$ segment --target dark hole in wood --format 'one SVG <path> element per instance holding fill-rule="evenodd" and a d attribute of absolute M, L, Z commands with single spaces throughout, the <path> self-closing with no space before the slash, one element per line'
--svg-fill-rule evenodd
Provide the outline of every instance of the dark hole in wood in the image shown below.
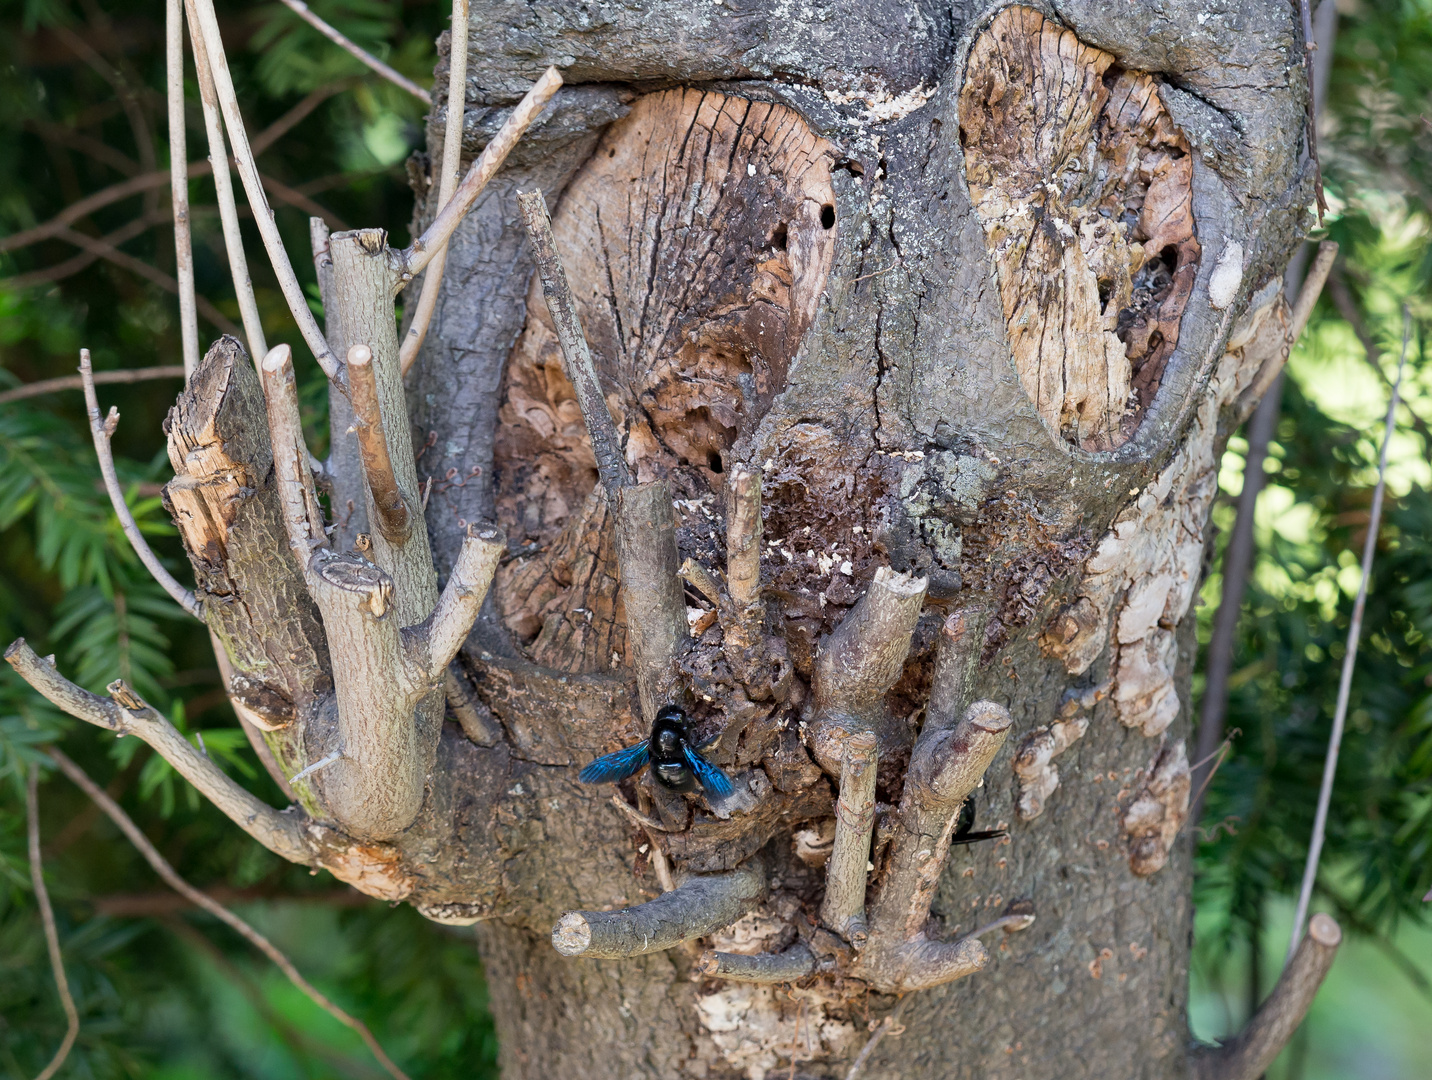
<path fill-rule="evenodd" d="M 772 246 L 777 250 L 786 250 L 788 242 L 788 233 L 786 224 L 783 223 L 777 227 L 772 235 L 771 242 Z"/>
<path fill-rule="evenodd" d="M 708 466 L 711 471 L 719 474 L 723 472 L 723 465 L 721 455 L 714 451 L 708 453 Z"/>
<path fill-rule="evenodd" d="M 827 204 L 821 208 L 821 223 L 823 228 L 828 230 L 834 227 L 836 218 L 834 206 Z"/>

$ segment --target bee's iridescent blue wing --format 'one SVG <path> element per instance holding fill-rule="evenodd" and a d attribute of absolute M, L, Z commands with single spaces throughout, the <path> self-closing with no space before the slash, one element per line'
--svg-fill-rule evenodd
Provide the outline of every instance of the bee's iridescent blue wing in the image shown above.
<path fill-rule="evenodd" d="M 688 766 L 706 793 L 718 800 L 724 800 L 735 792 L 731 781 L 721 769 L 707 761 L 689 746 L 683 746 L 683 756 Z"/>
<path fill-rule="evenodd" d="M 635 746 L 597 758 L 581 770 L 579 780 L 585 783 L 617 782 L 633 775 L 647 765 L 649 752 L 648 743 L 644 741 Z"/>

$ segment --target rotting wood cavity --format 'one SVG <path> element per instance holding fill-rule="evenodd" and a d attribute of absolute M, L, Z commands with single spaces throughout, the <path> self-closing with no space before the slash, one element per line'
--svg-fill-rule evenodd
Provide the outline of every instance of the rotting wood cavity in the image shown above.
<path fill-rule="evenodd" d="M 1177 344 L 1180 320 L 1192 289 L 1200 256 L 1192 212 L 1192 162 L 1188 144 L 1163 107 L 1154 77 L 1121 68 L 1111 54 L 1084 44 L 1073 33 L 1028 7 L 1011 7 L 1000 13 L 972 47 L 960 101 L 961 139 L 970 194 L 995 257 L 1011 352 L 1023 385 L 1046 424 L 1070 443 L 1090 451 L 1108 451 L 1130 440 L 1155 396 L 1168 361 Z"/>
<path fill-rule="evenodd" d="M 731 446 L 754 427 L 785 383 L 788 366 L 816 312 L 838 232 L 830 176 L 835 154 L 793 111 L 782 106 L 689 89 L 658 92 L 636 100 L 629 114 L 609 128 L 593 156 L 570 184 L 553 217 L 553 230 L 630 468 L 639 483 L 669 476 L 678 500 L 708 500 L 723 491 Z M 608 505 L 596 490 L 596 463 L 538 283 L 533 284 L 525 329 L 510 354 L 495 445 L 496 512 L 514 547 L 530 551 L 501 568 L 495 589 L 502 617 L 537 662 L 585 672 L 613 670 L 626 650 Z M 714 560 L 719 542 L 714 522 L 706 546 L 680 529 L 683 552 Z M 687 551 L 688 540 L 712 549 Z"/>

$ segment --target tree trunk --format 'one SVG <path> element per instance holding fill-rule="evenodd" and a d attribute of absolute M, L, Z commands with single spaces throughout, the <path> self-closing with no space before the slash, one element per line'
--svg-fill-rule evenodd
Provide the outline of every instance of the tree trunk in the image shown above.
<path fill-rule="evenodd" d="M 399 464 L 394 498 L 411 509 L 421 497 L 440 583 L 472 552 L 474 522 L 500 524 L 508 551 L 454 670 L 428 669 L 432 575 L 355 527 L 381 519 L 369 461 L 328 470 L 342 553 L 323 556 L 364 587 L 355 634 L 396 594 L 407 674 L 382 722 L 397 725 L 422 791 L 392 772 L 382 815 L 366 807 L 352 733 L 363 695 L 333 693 L 347 667 L 329 611 L 310 604 L 278 537 L 281 500 L 302 486 L 242 411 L 263 408 L 233 344 L 208 360 L 171 419 L 177 518 L 237 673 L 234 690 L 261 718 L 286 778 L 330 755 L 339 764 L 297 782 L 317 865 L 445 923 L 477 924 L 508 1077 L 843 1076 L 879 1021 L 906 995 L 863 1077 L 1184 1078 L 1190 1069 L 1186 1000 L 1191 929 L 1188 752 L 1194 599 L 1222 446 L 1287 353 L 1282 270 L 1307 225 L 1312 169 L 1300 158 L 1306 94 L 1298 13 L 1284 0 L 1212 8 L 1186 0 L 987 7 L 845 0 L 817 7 L 689 0 L 541 7 L 491 0 L 474 5 L 467 71 L 464 158 L 484 148 L 512 104 L 550 63 L 567 81 L 453 237 L 435 318 L 406 387 L 417 480 Z M 663 693 L 691 717 L 691 738 L 737 787 L 729 802 L 670 793 L 643 775 L 611 789 L 577 782 L 581 765 L 646 737 Z M 580 395 L 548 267 L 538 281 L 516 193 L 543 192 L 601 394 Z M 652 629 L 675 600 L 669 573 L 646 592 L 635 574 L 674 533 L 691 636 Z M 686 940 L 614 961 L 582 957 L 605 918 Z M 381 281 L 327 332 L 346 346 L 364 339 Z M 686 907 L 699 885 L 743 917 L 710 933 Z M 381 235 L 336 234 L 332 270 L 382 246 Z M 447 48 L 443 40 L 427 159 L 441 160 Z M 599 475 L 590 432 L 614 425 L 624 461 Z M 418 227 L 436 216 L 436 187 L 417 163 Z M 967 800 L 990 839 L 951 837 Z M 795 981 L 735 981 L 720 974 L 766 966 Z M 265 653 L 265 626 L 283 617 L 289 645 Z M 434 701 L 445 677 L 451 716 L 434 735 Z M 821 916 L 831 843 L 840 889 Z M 301 501 L 289 542 L 303 550 Z M 997 936 L 967 937 L 1003 916 Z"/>
<path fill-rule="evenodd" d="M 496 3 L 473 17 L 466 152 L 481 148 L 486 117 L 550 61 L 576 83 L 463 231 L 412 393 L 416 445 L 433 440 L 419 468 L 439 479 L 427 516 L 441 563 L 462 521 L 496 515 L 516 549 L 467 656 L 481 695 L 513 739 L 508 786 L 559 812 L 500 810 L 534 838 L 505 872 L 503 894 L 522 914 L 480 926 L 508 1076 L 764 1075 L 766 1071 L 842 1077 L 882 1000 L 820 985 L 802 991 L 700 978 L 688 950 L 620 962 L 562 958 L 545 933 L 560 910 L 633 903 L 659 889 L 640 852 L 651 839 L 571 781 L 569 767 L 643 734 L 622 663 L 626 647 L 609 512 L 595 492 L 595 464 L 526 255 L 511 192 L 542 186 L 629 464 L 640 479 L 669 476 L 678 493 L 680 554 L 722 566 L 725 479 L 739 462 L 764 470 L 765 583 L 800 687 L 810 684 L 817 650 L 881 564 L 929 578 L 929 597 L 887 712 L 908 733 L 881 762 L 880 803 L 896 802 L 944 614 L 956 607 L 989 610 L 973 695 L 1008 704 L 1016 726 L 975 798 L 981 825 L 1009 825 L 1010 838 L 954 849 L 933 905 L 945 936 L 959 937 L 1025 898 L 1038 912 L 1034 927 L 997 945 L 980 975 L 914 996 L 865 1068 L 868 1077 L 1184 1076 L 1191 869 L 1186 814 L 1192 614 L 1219 454 L 1285 318 L 1275 287 L 1304 226 L 1310 183 L 1299 157 L 1304 103 L 1296 11 L 1279 2 L 1206 15 L 1199 5 L 1082 4 L 945 11 L 931 5 L 841 4 L 812 16 L 679 2 L 543 13 Z M 799 701 L 741 701 L 720 652 L 688 661 L 703 716 L 748 724 L 729 764 L 775 756 L 798 757 Z M 753 952 L 821 891 L 783 827 L 772 834 L 772 897 L 741 928 Z"/>

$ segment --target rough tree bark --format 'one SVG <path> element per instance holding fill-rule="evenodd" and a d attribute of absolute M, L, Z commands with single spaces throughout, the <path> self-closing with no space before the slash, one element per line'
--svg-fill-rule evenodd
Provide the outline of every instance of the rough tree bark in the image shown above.
<path fill-rule="evenodd" d="M 264 736 L 304 815 L 284 851 L 447 924 L 476 924 L 509 1077 L 843 1076 L 877 1020 L 910 992 L 864 1077 L 1242 1077 L 1241 1066 L 1191 1052 L 1185 1011 L 1191 926 L 1188 751 L 1193 606 L 1222 446 L 1287 354 L 1282 270 L 1306 228 L 1312 176 L 1301 152 L 1306 89 L 1297 8 L 1285 1 L 1086 0 L 987 6 L 856 0 L 813 6 L 683 0 L 542 7 L 492 0 L 473 4 L 463 135 L 465 167 L 548 63 L 567 81 L 452 238 L 437 312 L 401 400 L 380 233 L 315 234 L 333 349 L 350 363 L 334 409 L 359 435 L 325 474 L 338 521 L 328 541 L 301 454 L 275 416 L 286 363 L 271 352 L 260 383 L 232 338 L 213 349 L 171 416 L 172 505 L 196 569 L 197 594 L 235 669 L 231 691 Z M 670 687 L 740 796 L 720 813 L 636 779 L 612 791 L 577 784 L 581 765 L 647 734 L 656 687 Z M 516 194 L 543 192 L 601 393 L 573 387 L 570 327 L 548 312 Z M 691 635 L 653 631 L 676 587 L 637 581 L 633 549 L 662 550 L 674 533 Z M 433 219 L 446 113 L 444 38 L 427 155 L 413 162 L 419 229 Z M 452 669 L 439 642 L 486 590 L 477 522 L 504 530 L 508 549 Z M 1004 839 L 949 847 L 965 800 Z M 353 670 L 394 666 L 384 702 L 354 691 Z M 589 433 L 614 426 L 622 462 L 598 461 Z M 647 504 L 669 484 L 674 521 Z M 1314 989 L 1332 954 L 1304 964 Z"/>

